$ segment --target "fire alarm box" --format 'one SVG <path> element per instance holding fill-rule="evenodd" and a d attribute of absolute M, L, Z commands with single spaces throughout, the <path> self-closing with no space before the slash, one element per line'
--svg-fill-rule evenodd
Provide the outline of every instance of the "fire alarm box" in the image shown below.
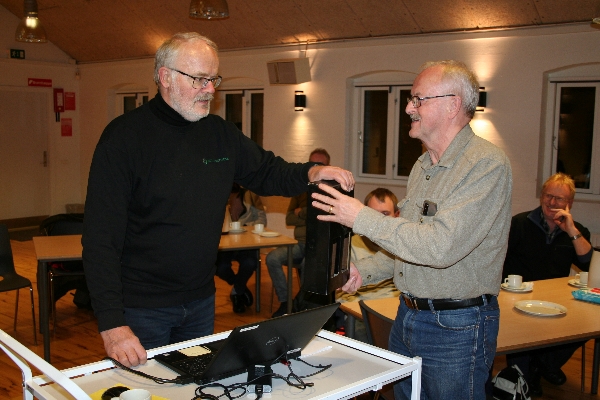
<path fill-rule="evenodd" d="M 64 89 L 54 88 L 54 112 L 57 113 L 64 112 L 65 108 L 64 103 Z"/>

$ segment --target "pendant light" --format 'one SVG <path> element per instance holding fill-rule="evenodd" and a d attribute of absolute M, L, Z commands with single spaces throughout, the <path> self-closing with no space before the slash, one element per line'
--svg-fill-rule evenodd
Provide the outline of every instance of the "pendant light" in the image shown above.
<path fill-rule="evenodd" d="M 47 38 L 46 33 L 38 18 L 38 6 L 36 0 L 24 0 L 24 17 L 20 22 L 17 28 L 15 36 L 15 40 L 23 42 L 38 43 L 47 43 Z"/>

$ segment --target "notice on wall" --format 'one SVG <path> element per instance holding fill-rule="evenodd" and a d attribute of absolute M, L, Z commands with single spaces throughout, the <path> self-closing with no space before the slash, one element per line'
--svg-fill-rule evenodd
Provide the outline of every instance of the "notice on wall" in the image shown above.
<path fill-rule="evenodd" d="M 75 93 L 76 92 L 66 92 L 64 93 L 65 111 L 72 110 L 76 110 Z"/>
<path fill-rule="evenodd" d="M 62 118 L 61 121 L 61 136 L 72 136 L 72 118 Z"/>

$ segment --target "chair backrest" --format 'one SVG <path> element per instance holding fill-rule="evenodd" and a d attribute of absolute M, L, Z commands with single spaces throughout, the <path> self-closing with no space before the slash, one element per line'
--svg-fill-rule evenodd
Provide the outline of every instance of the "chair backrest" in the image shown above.
<path fill-rule="evenodd" d="M 363 318 L 366 329 L 369 344 L 388 350 L 389 337 L 393 324 L 393 320 L 377 312 L 365 304 L 363 300 L 359 300 L 359 304 Z"/>
<path fill-rule="evenodd" d="M 82 234 L 83 232 L 83 214 L 58 214 L 46 218 L 40 225 L 40 233 L 47 236 Z"/>
<path fill-rule="evenodd" d="M 16 274 L 14 262 L 8 229 L 6 224 L 0 224 L 0 276 L 4 276 L 12 274 Z"/>

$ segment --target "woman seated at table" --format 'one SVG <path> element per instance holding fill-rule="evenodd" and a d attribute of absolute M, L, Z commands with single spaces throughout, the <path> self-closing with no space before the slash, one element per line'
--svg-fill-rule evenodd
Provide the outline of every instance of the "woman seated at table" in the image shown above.
<path fill-rule="evenodd" d="M 230 296 L 233 306 L 234 313 L 243 313 L 247 307 L 251 306 L 253 302 L 253 295 L 247 287 L 247 283 L 253 273 L 258 267 L 259 258 L 255 249 L 249 250 L 223 251 L 218 253 L 216 264 L 216 275 L 228 283 L 233 286 Z M 266 225 L 266 214 L 261 200 L 259 196 L 240 186 L 234 182 L 228 202 L 225 220 L 229 220 L 233 222 L 239 221 L 241 226 L 252 226 L 256 224 L 261 224 Z M 232 268 L 232 260 L 238 261 L 239 265 L 237 275 Z"/>

